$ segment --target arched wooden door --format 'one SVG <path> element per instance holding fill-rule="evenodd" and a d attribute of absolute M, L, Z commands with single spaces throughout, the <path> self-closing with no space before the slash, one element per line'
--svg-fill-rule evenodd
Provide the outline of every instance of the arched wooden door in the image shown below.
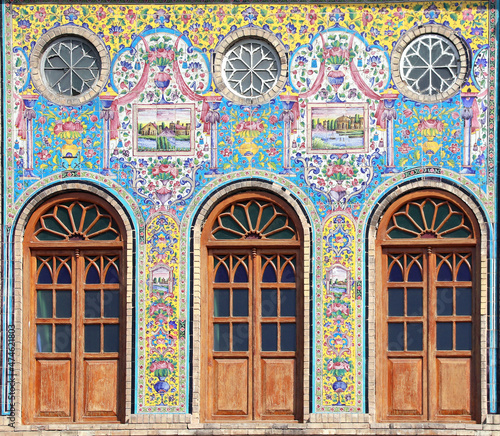
<path fill-rule="evenodd" d="M 479 367 L 480 343 L 479 339 L 478 246 L 479 230 L 470 209 L 459 199 L 451 195 L 429 190 L 411 194 L 394 203 L 387 211 L 379 227 L 377 240 L 376 339 L 377 348 L 376 375 L 377 416 L 380 421 L 472 421 L 478 419 Z"/>
<path fill-rule="evenodd" d="M 291 209 L 272 195 L 260 193 L 247 193 L 230 198 L 218 205 L 211 214 L 203 230 L 202 239 L 203 252 L 202 277 L 203 289 L 202 298 L 201 385 L 202 418 L 206 421 L 229 420 L 302 420 L 303 340 L 303 284 L 302 233 L 298 220 Z"/>
<path fill-rule="evenodd" d="M 24 282 L 23 421 L 29 423 L 58 422 L 118 421 L 123 417 L 125 334 L 124 258 L 123 260 L 124 231 L 118 216 L 98 197 L 91 195 L 68 195 L 57 196 L 45 202 L 32 216 L 25 231 L 24 254 Z"/>

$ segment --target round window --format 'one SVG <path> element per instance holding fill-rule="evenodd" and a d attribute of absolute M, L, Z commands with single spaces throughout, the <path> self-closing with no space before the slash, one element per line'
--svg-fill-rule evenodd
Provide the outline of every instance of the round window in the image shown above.
<path fill-rule="evenodd" d="M 97 96 L 105 85 L 110 71 L 110 61 L 108 52 L 103 42 L 93 33 L 87 29 L 74 26 L 70 27 L 51 29 L 40 38 L 34 48 L 31 57 L 33 83 L 38 92 L 54 103 L 69 106 L 76 106 L 84 104 Z"/>
<path fill-rule="evenodd" d="M 82 94 L 89 90 L 97 81 L 99 77 L 101 69 L 101 60 L 99 54 L 93 45 L 81 38 L 69 37 L 63 37 L 50 43 L 42 57 L 42 76 L 47 86 L 56 93 L 67 96 L 77 96 Z"/>
<path fill-rule="evenodd" d="M 398 88 L 406 96 L 421 102 L 434 102 L 446 100 L 456 94 L 460 89 L 469 71 L 470 57 L 469 51 L 465 43 L 449 29 L 442 26 L 431 25 L 418 29 L 413 29 L 406 33 L 396 46 L 392 58 L 394 80 Z"/>
<path fill-rule="evenodd" d="M 223 79 L 226 85 L 232 92 L 241 97 L 247 97 L 254 98 L 265 94 L 272 89 L 278 80 L 280 72 L 280 64 L 278 55 L 276 50 L 263 41 L 257 40 L 243 40 L 236 43 L 225 55 L 222 62 L 222 69 Z"/>
<path fill-rule="evenodd" d="M 216 50 L 214 69 L 214 77 L 217 87 L 222 95 L 235 103 L 251 105 L 260 104 L 277 96 L 284 86 L 286 79 L 286 58 L 284 49 L 280 41 L 272 34 L 261 29 L 247 29 L 238 30 L 223 40 Z"/>

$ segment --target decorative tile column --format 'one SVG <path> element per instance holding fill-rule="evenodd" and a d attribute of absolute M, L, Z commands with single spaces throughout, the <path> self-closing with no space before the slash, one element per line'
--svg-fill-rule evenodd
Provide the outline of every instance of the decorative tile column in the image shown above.
<path fill-rule="evenodd" d="M 219 108 L 221 103 L 222 97 L 217 95 L 208 96 L 205 101 L 209 105 L 209 109 L 205 117 L 204 121 L 210 125 L 210 138 L 211 142 L 210 147 L 210 167 L 207 173 L 209 175 L 215 175 L 220 173 L 217 167 L 217 163 L 218 147 L 217 143 L 218 137 L 218 123 L 220 120 L 220 115 L 217 111 Z"/>
<path fill-rule="evenodd" d="M 113 175 L 110 168 L 110 121 L 114 118 L 115 114 L 111 109 L 112 102 L 115 100 L 115 96 L 111 95 L 101 95 L 100 100 L 102 105 L 102 109 L 100 113 L 100 118 L 104 120 L 103 136 L 104 140 L 103 155 L 103 168 L 100 174 L 107 176 L 111 176 Z"/>
<path fill-rule="evenodd" d="M 462 168 L 460 172 L 462 174 L 475 174 L 475 172 L 472 168 L 471 164 L 472 156 L 471 144 L 472 128 L 472 124 L 474 117 L 474 105 L 477 94 L 476 92 L 462 92 L 461 97 L 463 108 L 461 114 L 461 116 L 464 121 L 464 140 L 463 147 Z"/>
<path fill-rule="evenodd" d="M 400 94 L 397 93 L 381 94 L 383 104 L 383 108 L 380 121 L 386 124 L 386 139 L 387 155 L 386 168 L 384 172 L 386 174 L 398 173 L 400 171 L 396 169 L 394 162 L 395 148 L 394 142 L 393 121 L 398 117 L 395 108 L 394 110 L 395 103 Z"/>
<path fill-rule="evenodd" d="M 284 109 L 279 116 L 279 121 L 284 121 L 284 140 L 283 163 L 283 170 L 279 173 L 286 175 L 293 174 L 291 167 L 291 136 L 294 124 L 297 120 L 294 110 L 294 105 L 298 103 L 298 95 L 281 95 L 280 98 Z"/>
<path fill-rule="evenodd" d="M 33 124 L 33 120 L 36 116 L 36 111 L 35 113 L 34 107 L 38 98 L 38 95 L 28 94 L 22 96 L 24 107 L 23 119 L 26 120 L 26 166 L 23 172 L 23 178 L 28 179 L 38 178 L 34 173 L 34 149 Z"/>

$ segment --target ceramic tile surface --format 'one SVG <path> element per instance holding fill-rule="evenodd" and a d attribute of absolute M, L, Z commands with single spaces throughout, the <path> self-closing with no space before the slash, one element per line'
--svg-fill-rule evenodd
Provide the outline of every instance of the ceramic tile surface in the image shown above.
<path fill-rule="evenodd" d="M 314 276 L 311 319 L 313 352 L 310 379 L 314 401 L 313 412 L 366 412 L 364 348 L 366 291 L 365 224 L 373 207 L 392 187 L 417 177 L 437 177 L 459 185 L 482 205 L 488 223 L 496 223 L 495 200 L 496 195 L 494 106 L 495 18 L 491 2 L 326 3 L 235 4 L 229 2 L 160 4 L 124 1 L 120 4 L 15 3 L 3 5 L 6 36 L 4 43 L 4 222 L 7 238 L 25 204 L 46 187 L 62 181 L 87 181 L 108 190 L 133 214 L 138 225 L 136 268 L 139 277 L 135 284 L 134 401 L 137 413 L 189 413 L 190 342 L 191 252 L 193 245 L 190 227 L 202 201 L 230 182 L 254 179 L 274 182 L 297 197 L 309 216 L 316 217 L 311 266 Z M 38 39 L 50 28 L 85 27 L 103 40 L 111 59 L 111 75 L 99 97 L 79 107 L 54 105 L 33 87 L 30 55 Z M 471 70 L 460 92 L 444 102 L 418 103 L 401 94 L 392 81 L 391 55 L 396 42 L 408 29 L 424 24 L 438 24 L 457 31 L 471 51 Z M 277 37 L 288 56 L 288 82 L 276 98 L 258 106 L 237 105 L 222 96 L 215 87 L 211 65 L 214 50 L 231 32 L 242 28 L 263 29 Z M 11 304 L 11 290 L 7 284 L 3 304 Z"/>

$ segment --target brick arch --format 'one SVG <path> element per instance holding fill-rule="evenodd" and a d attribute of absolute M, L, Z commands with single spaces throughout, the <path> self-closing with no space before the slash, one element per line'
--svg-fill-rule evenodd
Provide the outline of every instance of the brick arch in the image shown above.
<path fill-rule="evenodd" d="M 365 254 L 365 261 L 368 267 L 366 279 L 367 312 L 366 316 L 368 321 L 366 335 L 366 345 L 368 350 L 376 350 L 375 334 L 377 273 L 375 269 L 376 245 L 377 235 L 383 233 L 380 225 L 387 222 L 387 213 L 395 202 L 407 197 L 412 193 L 417 193 L 424 190 L 430 195 L 435 193 L 442 198 L 448 195 L 466 207 L 469 215 L 475 222 L 477 249 L 479 259 L 477 272 L 479 293 L 478 302 L 479 311 L 478 320 L 480 331 L 480 343 L 485 344 L 487 340 L 487 317 L 486 304 L 489 300 L 487 275 L 489 258 L 487 258 L 489 225 L 483 208 L 477 199 L 472 194 L 445 180 L 427 180 L 417 179 L 393 187 L 371 203 L 374 205 L 368 217 L 364 234 L 366 239 Z M 483 347 L 480 351 L 480 357 L 478 358 L 480 386 L 477 396 L 479 404 L 476 420 L 481 423 L 487 412 L 487 366 L 488 350 Z M 376 396 L 376 353 L 370 352 L 367 364 L 367 396 L 368 410 L 374 421 L 380 406 Z M 446 191 L 442 185 L 446 184 Z"/>
<path fill-rule="evenodd" d="M 203 275 L 201 268 L 201 237 L 204 225 L 213 209 L 222 201 L 240 193 L 256 192 L 269 193 L 276 196 L 291 207 L 298 217 L 303 230 L 304 252 L 303 256 L 304 262 L 304 309 L 304 350 L 309 350 L 311 346 L 310 339 L 310 327 L 313 314 L 309 313 L 310 302 L 314 295 L 310 276 L 313 260 L 313 248 L 311 243 L 313 232 L 311 221 L 320 222 L 319 218 L 315 217 L 311 218 L 306 212 L 303 205 L 293 194 L 276 184 L 253 180 L 246 180 L 231 184 L 206 196 L 206 201 L 200 204 L 194 216 L 192 226 L 193 254 L 191 266 L 191 306 L 193 315 L 192 324 L 192 337 L 193 337 L 191 366 L 192 370 L 192 411 L 191 422 L 196 423 L 200 421 L 200 374 L 201 344 L 199 339 L 201 335 L 201 279 Z M 303 382 L 303 421 L 307 423 L 310 413 L 310 404 L 309 393 L 312 380 L 310 372 L 304 369 Z M 309 352 L 304 352 L 304 368 L 310 368 L 311 364 Z"/>
<path fill-rule="evenodd" d="M 94 185 L 74 182 L 66 182 L 61 190 L 61 184 L 52 185 L 38 192 L 27 201 L 18 216 L 17 221 L 13 227 L 11 236 L 13 252 L 13 265 L 14 275 L 13 280 L 14 320 L 16 344 L 15 353 L 15 370 L 20 376 L 15 379 L 16 399 L 15 397 L 16 423 L 21 423 L 24 415 L 21 415 L 23 402 L 23 345 L 24 328 L 22 316 L 23 310 L 23 276 L 24 254 L 23 241 L 26 227 L 33 214 L 42 207 L 46 201 L 65 194 L 85 194 L 98 197 L 100 201 L 107 209 L 112 210 L 114 215 L 120 220 L 125 243 L 123 249 L 124 261 L 133 267 L 126 269 L 125 286 L 126 296 L 132 296 L 135 291 L 133 287 L 135 271 L 133 260 L 133 254 L 136 244 L 134 237 L 136 230 L 136 225 L 127 210 L 124 202 L 122 203 L 105 190 Z M 128 347 L 125 354 L 125 380 L 129 382 L 124 384 L 123 393 L 125 397 L 123 403 L 127 404 L 131 401 L 132 395 L 131 383 L 132 377 L 132 350 Z M 132 337 L 132 306 L 132 297 L 126 297 L 126 322 L 125 340 Z M 125 407 L 123 419 L 125 423 L 129 418 L 132 411 Z"/>

